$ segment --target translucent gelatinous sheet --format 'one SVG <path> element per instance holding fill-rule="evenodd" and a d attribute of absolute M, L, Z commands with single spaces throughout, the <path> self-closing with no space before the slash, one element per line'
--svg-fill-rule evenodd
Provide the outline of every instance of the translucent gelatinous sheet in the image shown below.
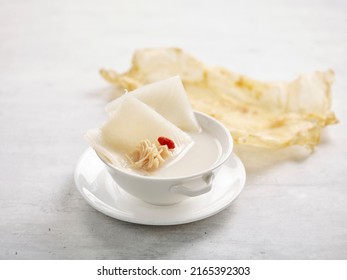
<path fill-rule="evenodd" d="M 255 80 L 219 67 L 209 67 L 180 49 L 174 48 L 162 48 L 158 49 L 144 49 L 136 51 L 133 56 L 131 69 L 123 74 L 115 71 L 102 69 L 101 74 L 107 81 L 130 91 L 146 84 L 179 75 L 182 80 L 193 108 L 211 115 L 225 124 L 230 131 L 236 143 L 271 148 L 282 148 L 294 145 L 300 145 L 313 149 L 319 142 L 321 128 L 338 122 L 335 115 L 331 110 L 331 87 L 334 77 L 334 72 L 330 70 L 301 75 L 295 80 L 288 82 L 264 82 Z"/>

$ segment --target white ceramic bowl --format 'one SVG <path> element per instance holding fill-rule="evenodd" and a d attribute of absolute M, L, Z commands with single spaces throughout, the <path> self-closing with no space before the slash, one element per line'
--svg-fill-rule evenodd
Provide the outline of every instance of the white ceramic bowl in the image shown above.
<path fill-rule="evenodd" d="M 215 175 L 223 164 L 228 160 L 231 155 L 233 147 L 233 140 L 229 132 L 224 125 L 215 119 L 201 112 L 194 112 L 197 120 L 203 129 L 219 140 L 222 148 L 222 153 L 218 161 L 209 168 L 200 172 L 189 175 L 190 176 L 163 178 L 157 177 L 145 176 L 129 173 L 119 168 L 114 167 L 110 165 L 100 157 L 101 160 L 105 163 L 108 170 L 114 181 L 126 192 L 146 202 L 157 205 L 168 205 L 180 202 L 188 198 L 201 195 L 211 190 Z"/>

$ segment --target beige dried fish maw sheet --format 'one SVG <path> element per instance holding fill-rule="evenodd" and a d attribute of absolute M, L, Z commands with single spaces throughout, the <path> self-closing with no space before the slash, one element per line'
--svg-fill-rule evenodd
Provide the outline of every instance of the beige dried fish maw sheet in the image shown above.
<path fill-rule="evenodd" d="M 282 148 L 294 145 L 300 145 L 312 149 L 319 143 L 321 128 L 338 122 L 335 115 L 331 110 L 331 87 L 335 73 L 331 70 L 302 75 L 290 82 L 261 82 L 230 71 L 220 67 L 208 67 L 198 60 L 177 48 L 161 48 L 159 49 L 145 49 L 137 50 L 133 56 L 131 69 L 123 74 L 115 71 L 101 69 L 101 74 L 107 81 L 130 91 L 143 85 L 177 75 L 181 77 L 191 103 L 194 109 L 208 114 L 223 122 L 232 134 L 235 143 L 270 148 Z"/>

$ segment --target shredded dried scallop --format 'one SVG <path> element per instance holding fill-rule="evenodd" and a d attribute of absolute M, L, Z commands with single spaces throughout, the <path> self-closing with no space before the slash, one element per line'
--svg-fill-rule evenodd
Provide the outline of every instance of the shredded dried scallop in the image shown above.
<path fill-rule="evenodd" d="M 126 155 L 132 167 L 136 169 L 141 169 L 145 171 L 150 172 L 157 170 L 165 161 L 170 155 L 167 145 L 156 145 L 147 139 L 141 141 L 136 148 L 130 155 Z"/>
<path fill-rule="evenodd" d="M 331 70 L 302 75 L 290 82 L 261 82 L 232 72 L 226 69 L 218 67 L 208 67 L 193 57 L 177 48 L 161 48 L 159 49 L 144 49 L 136 51 L 133 57 L 131 70 L 121 74 L 111 70 L 101 70 L 101 75 L 109 82 L 128 90 L 132 90 L 147 84 L 177 75 L 181 77 L 192 106 L 196 110 L 204 112 L 220 120 L 228 127 L 236 143 L 271 148 L 282 148 L 294 145 L 300 145 L 312 149 L 319 143 L 321 128 L 338 122 L 334 114 L 331 110 L 331 86 L 335 73 Z"/>

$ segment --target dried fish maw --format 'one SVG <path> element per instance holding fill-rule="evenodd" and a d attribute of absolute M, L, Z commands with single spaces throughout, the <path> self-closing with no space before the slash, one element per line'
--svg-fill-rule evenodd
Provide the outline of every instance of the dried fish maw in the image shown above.
<path fill-rule="evenodd" d="M 177 75 L 181 77 L 192 106 L 196 110 L 204 112 L 223 122 L 230 131 L 236 143 L 271 148 L 282 148 L 294 145 L 304 146 L 313 149 L 319 142 L 321 128 L 338 122 L 334 114 L 331 110 L 331 87 L 335 73 L 331 70 L 302 75 L 290 82 L 264 82 L 255 80 L 219 67 L 208 67 L 193 57 L 177 48 L 162 48 L 160 49 L 144 49 L 136 51 L 133 57 L 131 70 L 121 74 L 114 71 L 101 70 L 101 75 L 109 82 L 129 90 L 132 90 L 146 84 Z"/>

